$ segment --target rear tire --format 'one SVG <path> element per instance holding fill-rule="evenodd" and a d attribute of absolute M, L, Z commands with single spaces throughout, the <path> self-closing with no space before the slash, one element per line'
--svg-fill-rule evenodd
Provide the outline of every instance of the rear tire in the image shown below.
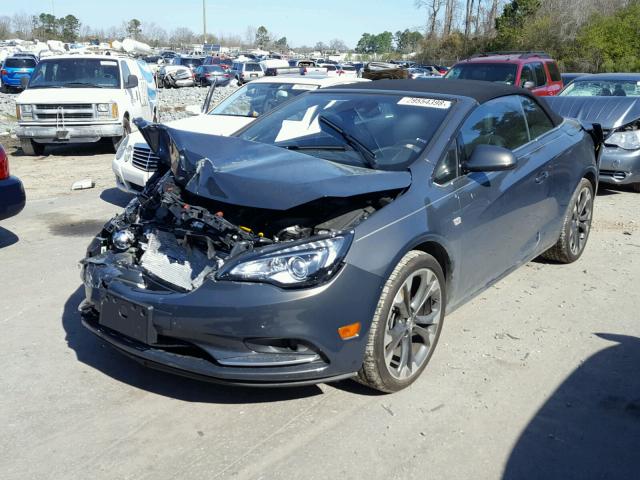
<path fill-rule="evenodd" d="M 593 215 L 593 207 L 594 191 L 591 183 L 588 179 L 583 178 L 576 189 L 571 199 L 564 218 L 560 236 L 556 244 L 541 255 L 545 259 L 565 264 L 572 263 L 579 259 L 585 249 L 590 231 L 591 223 Z"/>
<path fill-rule="evenodd" d="M 425 252 L 413 250 L 407 253 L 396 266 L 384 286 L 371 324 L 362 367 L 358 373 L 357 381 L 371 388 L 384 392 L 394 392 L 407 387 L 418 378 L 427 365 L 435 349 L 442 327 L 445 312 L 446 298 L 445 280 L 442 268 L 435 258 Z"/>
<path fill-rule="evenodd" d="M 22 148 L 24 155 L 31 156 L 43 156 L 45 149 L 45 145 L 36 142 L 31 139 L 26 139 L 22 138 L 24 139 L 20 139 L 21 148 Z"/>

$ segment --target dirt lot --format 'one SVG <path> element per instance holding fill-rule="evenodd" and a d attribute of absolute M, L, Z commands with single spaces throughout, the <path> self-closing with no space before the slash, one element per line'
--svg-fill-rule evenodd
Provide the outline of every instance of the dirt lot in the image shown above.
<path fill-rule="evenodd" d="M 76 308 L 82 297 L 77 265 L 92 234 L 130 199 L 113 188 L 110 164 L 112 156 L 99 146 L 59 149 L 43 159 L 22 157 L 10 146 L 12 172 L 25 181 L 29 205 L 19 216 L 2 222 L 0 229 L 0 360 L 1 478 L 6 479 L 143 479 L 240 478 L 244 479 L 315 478 L 552 479 L 637 478 L 640 467 L 640 217 L 640 195 L 623 190 L 604 190 L 597 196 L 594 229 L 582 260 L 570 266 L 531 262 L 447 318 L 440 344 L 427 371 L 411 388 L 394 395 L 376 395 L 351 382 L 294 389 L 252 390 L 200 383 L 143 368 L 92 337 L 80 325 Z M 91 176 L 98 186 L 88 191 L 70 192 L 72 181 Z"/>

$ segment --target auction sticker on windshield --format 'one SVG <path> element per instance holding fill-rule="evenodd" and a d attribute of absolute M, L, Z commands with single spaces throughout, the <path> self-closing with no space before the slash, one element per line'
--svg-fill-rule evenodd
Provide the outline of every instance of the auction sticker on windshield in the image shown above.
<path fill-rule="evenodd" d="M 415 97 L 404 97 L 398 101 L 398 105 L 406 105 L 424 107 L 428 108 L 447 109 L 451 107 L 452 102 L 450 101 L 438 99 Z"/>

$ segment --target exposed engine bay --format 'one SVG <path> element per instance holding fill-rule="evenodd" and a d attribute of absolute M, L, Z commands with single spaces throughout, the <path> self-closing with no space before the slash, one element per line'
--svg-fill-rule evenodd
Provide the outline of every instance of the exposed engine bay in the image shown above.
<path fill-rule="evenodd" d="M 284 242 L 291 242 L 318 236 L 329 235 L 351 229 L 366 219 L 377 210 L 391 202 L 398 192 L 379 192 L 344 198 L 323 198 L 283 211 L 231 205 L 193 195 L 176 184 L 172 174 L 168 172 L 150 188 L 130 203 L 123 212 L 108 222 L 97 238 L 83 263 L 109 266 L 118 265 L 141 270 L 156 281 L 170 289 L 188 291 L 199 288 L 208 276 L 212 276 L 228 262 L 242 254 L 264 247 Z"/>

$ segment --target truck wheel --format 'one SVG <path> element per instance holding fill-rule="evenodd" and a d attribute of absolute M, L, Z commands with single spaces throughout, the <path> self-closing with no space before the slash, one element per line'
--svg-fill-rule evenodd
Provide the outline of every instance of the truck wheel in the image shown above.
<path fill-rule="evenodd" d="M 131 128 L 129 119 L 126 117 L 124 117 L 123 122 L 123 128 L 124 134 L 120 137 L 112 137 L 112 144 L 114 151 L 115 152 L 116 152 L 122 141 L 125 138 L 130 134 L 131 134 Z"/>
<path fill-rule="evenodd" d="M 635 183 L 631 185 L 634 192 L 639 193 L 640 193 L 640 183 Z"/>
<path fill-rule="evenodd" d="M 40 156 L 44 154 L 45 146 L 44 144 L 37 143 L 30 139 L 26 139 L 22 138 L 24 139 L 20 139 L 21 148 L 22 148 L 24 155 L 31 156 Z"/>

